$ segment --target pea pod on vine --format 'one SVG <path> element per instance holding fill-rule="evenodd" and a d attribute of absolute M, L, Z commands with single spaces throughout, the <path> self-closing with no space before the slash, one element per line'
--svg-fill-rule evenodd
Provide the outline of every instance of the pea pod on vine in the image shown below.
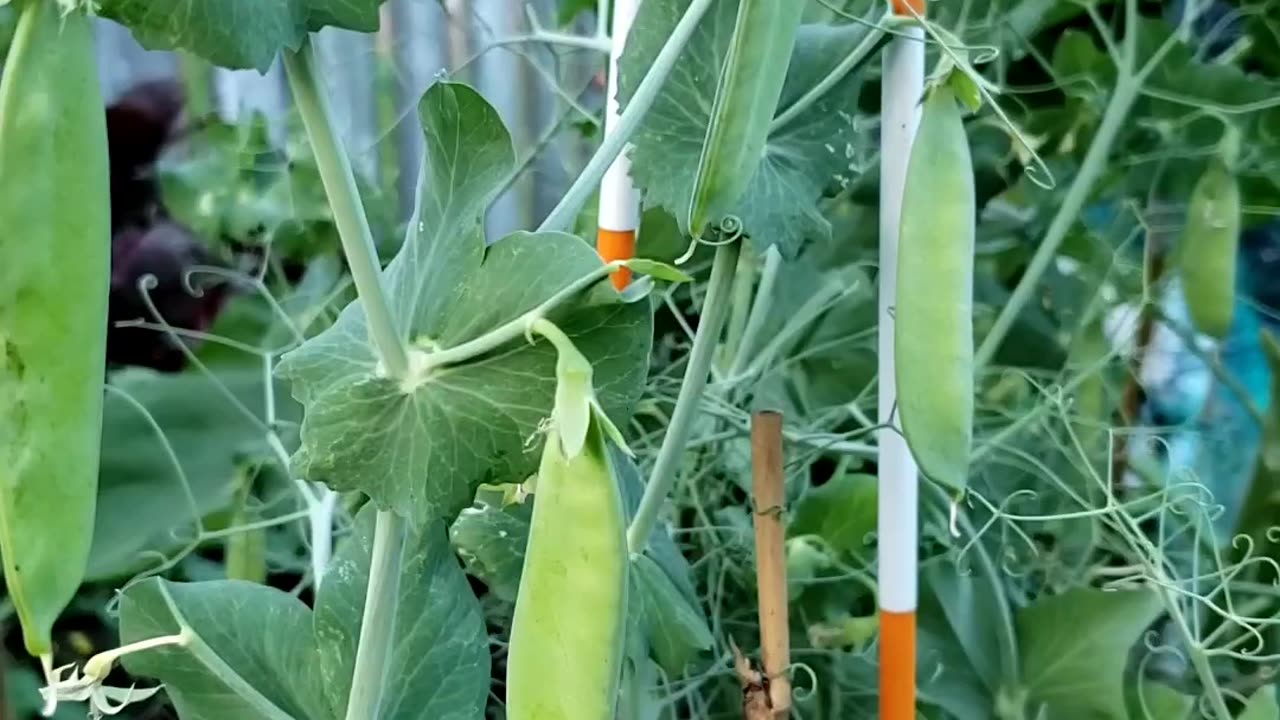
<path fill-rule="evenodd" d="M 692 190 L 692 200 L 687 221 L 690 235 L 700 239 L 708 225 L 727 216 L 746 190 L 764 155 L 770 128 L 783 88 L 805 4 L 794 0 L 740 0 L 734 32 L 720 71 L 719 82 Z"/>
<path fill-rule="evenodd" d="M 973 283 L 976 211 L 973 165 L 960 109 L 952 82 L 941 82 L 930 89 L 925 100 L 919 128 L 910 153 L 901 215 L 895 308 L 895 366 L 901 427 L 917 463 L 927 477 L 959 490 L 967 483 L 974 410 Z"/>
<path fill-rule="evenodd" d="M 535 487 L 533 513 L 512 624 L 507 676 L 507 715 L 512 720 L 608 720 L 613 718 L 623 653 L 628 595 L 628 560 L 625 513 L 619 482 L 606 445 L 611 437 L 620 442 L 622 436 L 596 404 L 590 384 L 591 367 L 562 332 L 550 322 L 539 319 L 531 328 L 555 344 L 560 358 L 557 369 L 558 391 Z"/>
<path fill-rule="evenodd" d="M 507 674 L 507 715 L 512 720 L 609 720 L 613 715 L 621 665 L 627 600 L 627 567 L 626 524 L 620 491 L 608 452 L 601 415 L 593 412 L 582 452 L 574 458 L 566 457 L 558 430 L 553 426 L 548 433 L 537 479 L 531 525 L 512 626 Z"/>
<path fill-rule="evenodd" d="M 22 229 L 0 238 L 0 545 L 7 589 L 21 623 L 27 651 L 48 661 L 52 651 L 51 628 L 82 582 L 93 533 L 102 411 L 110 263 L 109 178 L 106 129 L 89 18 L 76 11 L 62 12 L 52 0 L 19 1 L 16 33 L 0 83 L 0 227 Z"/>
<path fill-rule="evenodd" d="M 1234 315 L 1236 268 L 1241 221 L 1241 200 L 1238 182 L 1223 157 L 1214 157 L 1208 163 L 1192 191 L 1178 253 L 1177 266 L 1191 321 L 1197 331 L 1221 340 L 1228 334 Z"/>

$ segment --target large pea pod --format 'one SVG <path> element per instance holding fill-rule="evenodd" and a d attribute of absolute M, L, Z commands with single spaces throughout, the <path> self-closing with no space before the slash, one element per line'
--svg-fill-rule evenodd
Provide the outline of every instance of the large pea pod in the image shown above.
<path fill-rule="evenodd" d="M 770 127 L 779 103 L 805 4 L 797 0 L 740 0 L 735 26 L 729 48 L 721 66 L 718 85 L 693 187 L 688 222 L 690 235 L 701 238 L 707 225 L 729 215 L 744 193 L 764 156 Z"/>
<path fill-rule="evenodd" d="M 1193 189 L 1178 252 L 1178 271 L 1192 324 L 1197 331 L 1219 339 L 1226 337 L 1232 323 L 1234 312 L 1237 255 L 1241 223 L 1241 198 L 1237 180 L 1224 161 L 1216 157 L 1211 159 Z"/>
<path fill-rule="evenodd" d="M 900 223 L 894 339 L 898 408 L 902 430 L 916 462 L 927 477 L 960 490 L 966 486 L 973 429 L 974 397 L 974 358 L 972 309 L 976 211 L 973 166 L 959 104 L 949 83 L 932 88 L 925 100 L 919 127 L 909 155 Z"/>
<path fill-rule="evenodd" d="M 7 589 L 22 627 L 26 648 L 33 655 L 49 657 L 52 625 L 77 590 L 86 568 L 94 522 L 102 414 L 110 261 L 109 177 L 105 117 L 96 68 L 90 19 L 76 11 L 63 15 L 52 0 L 21 0 L 15 36 L 0 79 L 0 297 L 0 546 Z"/>
<path fill-rule="evenodd" d="M 566 459 L 558 430 L 549 431 L 536 482 L 532 519 L 511 631 L 506 686 L 508 720 L 606 720 L 613 719 L 623 650 L 628 586 L 624 506 L 600 421 L 593 413 L 583 448 L 576 457 Z"/>

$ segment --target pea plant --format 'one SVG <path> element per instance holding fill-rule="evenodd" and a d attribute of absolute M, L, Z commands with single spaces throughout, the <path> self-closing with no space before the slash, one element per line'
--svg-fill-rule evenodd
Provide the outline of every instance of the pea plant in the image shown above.
<path fill-rule="evenodd" d="M 485 214 L 548 144 L 524 148 L 460 67 L 433 80 L 409 112 L 423 152 L 405 222 L 387 208 L 402 178 L 360 173 L 338 127 L 313 42 L 323 28 L 377 32 L 384 0 L 12 0 L 0 6 L 0 220 L 0 541 L 11 654 L 0 718 L 112 716 L 265 720 L 813 718 L 1278 720 L 1280 543 L 1274 530 L 1280 457 L 1280 261 L 1280 10 L 1274 1 L 1141 3 L 1137 0 L 654 0 L 560 4 L 561 26 L 505 42 L 604 49 L 609 90 L 603 134 L 564 121 L 551 129 L 592 147 L 566 190 L 537 226 L 489 237 Z M 282 142 L 255 116 L 235 124 L 210 118 L 155 170 L 167 210 L 218 251 L 252 246 L 253 268 L 194 263 L 182 277 L 186 296 L 233 287 L 233 299 L 208 329 L 175 326 L 154 274 L 134 279 L 142 317 L 108 322 L 111 285 L 125 271 L 113 248 L 112 160 L 90 28 L 94 16 L 126 26 L 143 45 L 230 70 L 283 67 L 294 107 Z M 164 338 L 186 361 L 178 373 L 108 365 L 108 332 L 121 325 Z M 572 35 L 569 19 L 595 14 L 597 37 Z M 770 430 L 783 450 L 762 455 Z M 786 553 L 770 553 L 768 525 Z M 760 489 L 780 474 L 778 497 Z"/>

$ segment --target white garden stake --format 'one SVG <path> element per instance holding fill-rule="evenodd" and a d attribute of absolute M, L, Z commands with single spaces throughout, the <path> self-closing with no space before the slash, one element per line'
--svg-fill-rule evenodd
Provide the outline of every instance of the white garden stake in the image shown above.
<path fill-rule="evenodd" d="M 630 176 L 630 162 L 625 150 L 613 162 L 605 173 L 601 183 L 598 223 L 597 250 L 605 262 L 634 258 L 636 237 L 640 221 L 640 195 Z M 608 73 L 605 125 L 605 135 L 615 132 L 619 121 L 618 84 L 618 61 L 623 51 L 626 37 L 639 6 L 640 0 L 615 0 L 611 34 L 612 40 Z M 612 275 L 613 285 L 621 291 L 630 283 L 631 273 L 628 268 L 621 268 Z"/>
<path fill-rule="evenodd" d="M 914 720 L 916 692 L 916 615 L 918 591 L 918 470 L 895 416 L 896 394 L 893 305 L 896 289 L 898 235 L 908 160 L 921 115 L 920 107 L 924 86 L 924 28 L 912 23 L 888 43 L 883 60 L 881 123 L 878 376 L 879 387 L 878 422 L 886 428 L 878 431 L 878 549 L 880 628 L 880 717 L 884 720 Z M 923 0 L 893 0 L 894 15 L 907 16 L 924 13 Z"/>

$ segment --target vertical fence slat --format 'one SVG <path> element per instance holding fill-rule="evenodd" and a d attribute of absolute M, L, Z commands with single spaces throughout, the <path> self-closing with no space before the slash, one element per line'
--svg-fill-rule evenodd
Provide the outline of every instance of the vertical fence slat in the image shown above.
<path fill-rule="evenodd" d="M 521 105 L 517 79 L 520 75 L 519 58 L 502 48 L 491 48 L 476 61 L 476 85 L 503 120 L 512 134 L 512 140 L 518 152 L 527 146 L 519 120 Z M 514 34 L 520 16 L 518 12 L 513 15 L 511 3 L 507 0 L 473 0 L 472 31 L 475 52 L 479 52 L 494 41 Z M 517 229 L 522 229 L 520 186 L 518 182 L 497 198 L 489 210 L 486 220 L 486 233 L 491 241 Z"/>
<path fill-rule="evenodd" d="M 104 98 L 108 103 L 139 82 L 175 77 L 179 74 L 177 59 L 173 52 L 146 50 L 135 40 L 128 29 L 112 21 L 97 17 L 94 21 L 99 74 Z"/>
<path fill-rule="evenodd" d="M 377 121 L 376 68 L 373 35 L 334 28 L 326 28 L 314 36 L 323 82 L 332 102 L 337 130 L 357 175 L 367 178 L 375 178 L 378 170 L 377 148 L 381 133 Z"/>
<path fill-rule="evenodd" d="M 253 112 L 261 113 L 267 118 L 269 134 L 275 144 L 282 145 L 285 139 L 285 119 L 291 106 L 291 100 L 286 87 L 281 64 L 277 59 L 265 75 L 253 70 L 230 70 L 218 67 L 214 72 L 215 107 L 220 117 L 229 122 L 238 122 L 247 119 Z"/>
<path fill-rule="evenodd" d="M 417 114 L 418 101 L 437 73 L 445 69 L 449 56 L 449 48 L 445 41 L 449 37 L 446 17 L 439 3 L 416 0 L 392 0 L 387 5 L 388 25 L 385 29 L 389 36 L 395 76 L 394 89 L 398 121 L 393 130 L 397 151 L 398 176 L 396 188 L 401 219 L 409 217 L 416 201 L 417 174 L 424 152 L 421 126 Z"/>

